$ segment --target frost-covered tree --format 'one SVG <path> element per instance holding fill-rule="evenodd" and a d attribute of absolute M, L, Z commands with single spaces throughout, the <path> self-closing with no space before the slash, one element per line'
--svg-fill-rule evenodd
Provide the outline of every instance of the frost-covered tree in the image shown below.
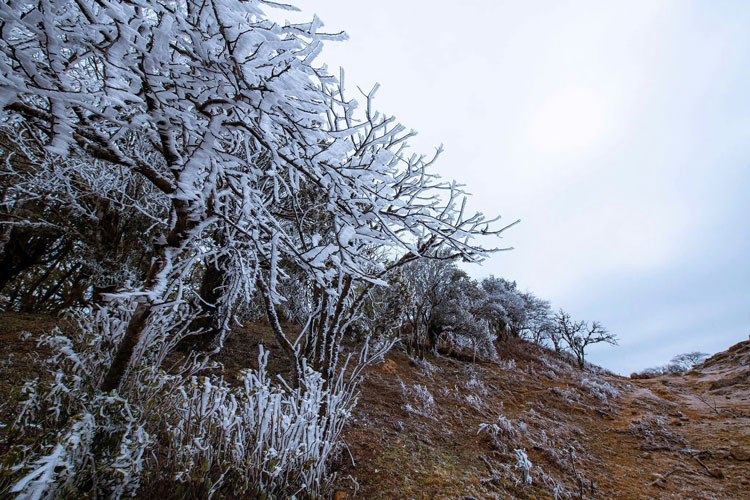
<path fill-rule="evenodd" d="M 8 122 L 19 124 L 41 148 L 62 161 L 99 161 L 108 171 L 141 176 L 168 200 L 168 217 L 158 220 L 147 271 L 129 287 L 122 282 L 119 295 L 134 297 L 138 303 L 102 388 L 109 391 L 119 386 L 155 307 L 166 300 L 164 293 L 171 280 L 185 280 L 199 262 L 225 276 L 210 279 L 228 292 L 206 300 L 229 308 L 239 292 L 260 289 L 279 342 L 290 359 L 297 359 L 300 346 L 277 327 L 274 306 L 282 301 L 277 286 L 287 274 L 283 262 L 307 271 L 314 286 L 314 318 L 302 339 L 323 365 L 329 365 L 347 313 L 358 305 L 353 281 L 376 285 L 389 270 L 373 260 L 373 247 L 384 246 L 402 253 L 398 266 L 418 256 L 434 255 L 438 249 L 472 260 L 484 256 L 484 250 L 468 241 L 473 233 L 492 232 L 482 214 L 466 216 L 461 203 L 462 193 L 458 185 L 442 183 L 428 168 L 432 160 L 405 152 L 409 131 L 372 108 L 373 93 L 365 95 L 366 107 L 357 115 L 357 104 L 344 95 L 343 83 L 313 64 L 323 40 L 342 37 L 320 33 L 321 22 L 282 26 L 267 19 L 260 7 L 267 2 L 230 0 L 101 4 L 95 1 L 37 3 L 21 0 L 0 4 L 3 19 L 1 101 Z"/>
<path fill-rule="evenodd" d="M 480 307 L 480 314 L 487 320 L 498 339 L 504 339 L 508 337 L 524 337 L 538 343 L 542 342 L 550 327 L 551 310 L 548 302 L 538 298 L 530 292 L 523 292 L 519 290 L 516 283 L 499 277 L 491 276 L 481 281 L 481 288 L 485 293 L 484 303 Z"/>
<path fill-rule="evenodd" d="M 486 295 L 485 303 L 482 308 L 484 314 L 499 339 L 504 339 L 510 336 L 517 338 L 527 321 L 527 303 L 523 294 L 517 288 L 517 284 L 499 277 L 490 276 L 482 281 L 482 288 Z"/>
<path fill-rule="evenodd" d="M 675 374 L 687 371 L 706 360 L 710 356 L 709 354 L 696 351 L 676 355 L 665 365 L 646 369 L 635 375 L 643 377 L 652 377 L 670 373 Z"/>
<path fill-rule="evenodd" d="M 555 337 L 558 341 L 562 340 L 570 351 L 575 357 L 580 368 L 584 368 L 585 364 L 585 352 L 587 347 L 594 344 L 605 342 L 613 345 L 617 345 L 617 339 L 615 335 L 609 332 L 598 322 L 594 321 L 589 324 L 584 321 L 574 321 L 569 314 L 561 309 L 553 318 L 554 324 L 553 330 Z M 557 342 L 555 344 L 557 350 L 559 350 Z"/>
<path fill-rule="evenodd" d="M 481 307 L 486 302 L 485 292 L 463 270 L 455 269 L 447 282 L 446 291 L 446 300 L 439 303 L 432 313 L 430 327 L 441 337 L 446 337 L 454 343 L 461 344 L 469 343 L 475 354 L 478 350 L 491 356 L 495 354 L 493 342 L 494 336 L 490 330 L 488 321 L 481 315 Z"/>
<path fill-rule="evenodd" d="M 399 338 L 402 334 L 402 328 L 407 319 L 408 312 L 412 310 L 416 296 L 413 284 L 406 278 L 402 268 L 390 276 L 388 280 L 388 286 L 371 288 L 362 309 L 360 318 L 352 328 L 352 332 L 356 337 L 371 336 L 382 339 L 387 338 Z"/>
<path fill-rule="evenodd" d="M 436 352 L 441 332 L 436 320 L 436 313 L 450 298 L 450 286 L 452 277 L 456 271 L 455 265 L 449 260 L 439 259 L 419 259 L 404 267 L 403 274 L 403 279 L 410 283 L 413 294 L 406 312 L 405 344 L 409 352 L 421 356 L 427 351 Z"/>
<path fill-rule="evenodd" d="M 679 372 L 687 371 L 706 360 L 710 355 L 707 353 L 696 351 L 685 353 L 673 357 L 667 365 L 668 371 Z"/>
<path fill-rule="evenodd" d="M 409 352 L 421 356 L 427 351 L 437 352 L 440 343 L 455 346 L 469 347 L 476 353 L 477 351 L 492 356 L 496 352 L 493 345 L 494 335 L 484 311 L 486 300 L 486 294 L 483 289 L 451 260 L 435 259 L 422 259 L 405 266 L 401 279 L 409 285 L 409 296 L 402 307 L 405 318 L 405 343 Z"/>
<path fill-rule="evenodd" d="M 525 321 L 521 330 L 521 335 L 538 344 L 543 344 L 549 337 L 549 333 L 553 328 L 552 314 L 549 302 L 545 300 L 541 299 L 530 293 L 524 293 L 523 296 L 526 310 Z"/>
<path fill-rule="evenodd" d="M 167 215 L 167 202 L 146 182 L 137 175 L 109 170 L 103 162 L 88 158 L 61 158 L 50 154 L 38 145 L 24 128 L 6 122 L 2 124 L 0 179 L 3 195 L 0 205 L 3 234 L 0 256 L 3 270 L 0 277 L 0 289 L 4 288 L 9 300 L 8 308 L 29 311 L 55 311 L 69 307 L 102 302 L 104 292 L 133 279 L 144 272 L 148 265 L 148 256 L 142 249 L 148 246 L 154 222 Z"/>
<path fill-rule="evenodd" d="M 57 433 L 59 450 L 76 441 L 75 456 L 30 454 L 27 464 L 37 464 L 15 488 L 35 497 L 56 482 L 46 471 L 63 470 L 72 477 L 91 464 L 103 467 L 126 462 L 91 443 L 102 434 L 128 455 L 133 429 L 146 429 L 139 404 L 164 404 L 165 415 L 176 408 L 194 408 L 228 427 L 198 423 L 181 435 L 179 426 L 192 424 L 176 417 L 175 436 L 200 432 L 221 450 L 231 424 L 239 417 L 253 423 L 251 409 L 268 403 L 283 421 L 255 451 L 226 459 L 240 467 L 258 450 L 265 450 L 261 463 L 251 462 L 264 482 L 298 468 L 295 462 L 270 455 L 307 456 L 298 448 L 278 450 L 271 443 L 314 443 L 305 450 L 322 450 L 302 462 L 313 470 L 300 481 L 320 486 L 321 470 L 356 397 L 356 383 L 369 359 L 366 345 L 354 368 L 342 354 L 342 336 L 358 317 L 371 291 L 413 261 L 481 260 L 491 251 L 473 242 L 472 236 L 501 233 L 483 214 L 467 212 L 461 185 L 440 180 L 430 167 L 435 158 L 409 153 L 406 143 L 413 133 L 373 107 L 374 90 L 360 95 L 361 106 L 345 92 L 343 77 L 335 78 L 314 61 L 324 41 L 344 37 L 323 33 L 318 19 L 302 24 L 277 24 L 262 9 L 288 6 L 260 0 L 149 0 L 110 2 L 95 0 L 4 0 L 0 5 L 0 101 L 5 161 L 14 180 L 3 193 L 0 242 L 7 248 L 16 227 L 32 231 L 27 239 L 39 243 L 40 258 L 24 270 L 72 274 L 56 281 L 75 291 L 75 256 L 63 245 L 61 264 L 54 264 L 61 242 L 70 241 L 101 281 L 86 281 L 83 287 L 90 296 L 97 285 L 104 288 L 96 325 L 85 319 L 83 350 L 95 349 L 95 367 L 81 372 L 75 348 L 64 351 L 74 370 L 60 378 L 85 386 L 68 406 L 73 421 Z M 242 417 L 223 382 L 207 381 L 211 389 L 196 397 L 197 380 L 185 383 L 164 374 L 160 367 L 178 342 L 188 351 L 184 374 L 199 366 L 194 348 L 220 349 L 238 305 L 258 298 L 292 372 L 288 383 L 259 403 L 255 388 L 242 395 L 249 413 Z M 304 305 L 300 332 L 284 329 L 278 315 L 292 300 Z M 69 224 L 46 236 L 37 229 L 53 224 L 60 208 L 91 224 Z M 129 423 L 114 425 L 102 408 L 121 402 Z M 266 377 L 248 374 L 248 387 L 267 388 Z M 186 468 L 203 456 L 187 442 Z M 125 232 L 121 223 L 134 213 L 143 221 Z M 111 235 L 90 228 L 111 220 Z M 156 396 L 181 395 L 172 406 Z M 302 419 L 284 412 L 307 407 Z M 242 435 L 260 439 L 250 423 Z M 299 442 L 300 435 L 295 428 L 316 434 Z M 100 325 L 116 324 L 106 336 Z M 71 479 L 79 488 L 91 483 Z M 112 260 L 116 273 L 103 265 Z"/>

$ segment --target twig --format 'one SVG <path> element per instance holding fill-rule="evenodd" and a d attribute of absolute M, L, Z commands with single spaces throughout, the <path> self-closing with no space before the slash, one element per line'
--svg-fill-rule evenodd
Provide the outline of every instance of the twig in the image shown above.
<path fill-rule="evenodd" d="M 695 455 L 691 455 L 707 472 L 710 477 L 721 479 L 724 475 L 719 471 L 713 471 L 702 461 Z"/>
<path fill-rule="evenodd" d="M 717 415 L 721 415 L 716 406 L 715 400 L 713 406 L 710 404 L 698 394 L 695 394 L 696 397 L 707 406 L 714 411 Z"/>
<path fill-rule="evenodd" d="M 710 474 L 708 475 L 712 475 L 711 471 L 704 462 L 703 462 L 696 456 L 691 456 Z"/>
<path fill-rule="evenodd" d="M 674 468 L 662 476 L 659 477 L 647 485 L 650 487 L 653 486 L 657 486 L 660 481 L 664 481 L 670 476 L 680 469 L 680 464 L 677 464 Z"/>

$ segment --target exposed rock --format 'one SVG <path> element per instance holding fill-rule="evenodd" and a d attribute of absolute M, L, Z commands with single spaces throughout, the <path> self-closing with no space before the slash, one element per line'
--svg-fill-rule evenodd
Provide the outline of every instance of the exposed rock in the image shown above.
<path fill-rule="evenodd" d="M 730 451 L 731 456 L 736 460 L 743 461 L 750 461 L 750 448 L 743 447 L 739 446 L 733 446 Z"/>

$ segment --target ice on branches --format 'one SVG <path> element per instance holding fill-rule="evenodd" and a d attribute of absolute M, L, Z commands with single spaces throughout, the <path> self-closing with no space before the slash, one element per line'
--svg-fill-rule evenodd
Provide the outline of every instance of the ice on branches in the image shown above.
<path fill-rule="evenodd" d="M 366 302 L 405 266 L 419 259 L 480 261 L 493 251 L 475 242 L 474 236 L 501 234 L 493 218 L 469 211 L 461 184 L 441 181 L 431 167 L 437 157 L 411 153 L 406 145 L 413 132 L 374 108 L 375 89 L 352 98 L 344 89 L 344 76 L 332 77 L 315 61 L 324 41 L 344 37 L 323 32 L 319 18 L 303 24 L 280 24 L 268 19 L 263 9 L 295 7 L 270 1 L 242 0 L 102 2 L 97 0 L 5 0 L 0 3 L 0 179 L 3 189 L 0 249 L 7 252 L 34 241 L 37 254 L 11 277 L 24 285 L 10 303 L 18 310 L 48 304 L 53 312 L 71 308 L 92 316 L 80 324 L 83 344 L 56 338 L 55 385 L 38 389 L 23 418 L 44 407 L 52 410 L 44 423 L 57 438 L 38 449 L 26 449 L 23 461 L 27 481 L 16 483 L 22 491 L 88 486 L 114 494 L 136 488 L 149 440 L 163 438 L 148 419 L 155 408 L 178 419 L 170 429 L 178 480 L 189 486 L 200 476 L 201 495 L 210 496 L 230 482 L 271 491 L 284 481 L 322 492 L 325 465 L 355 398 L 363 367 L 385 353 L 394 340 L 380 334 L 377 352 L 369 354 L 366 340 L 359 358 L 342 349 L 343 338 L 361 318 Z M 290 371 L 287 379 L 271 384 L 262 371 L 245 374 L 246 393 L 239 393 L 217 378 L 191 378 L 209 355 L 221 349 L 232 325 L 250 308 L 265 315 Z M 94 415 L 95 435 L 109 435 L 116 449 L 95 451 L 67 419 L 76 415 Z M 446 312 L 446 324 L 471 326 L 470 343 L 491 354 L 486 320 Z M 74 441 L 88 451 L 70 469 L 75 485 L 48 473 L 75 456 L 62 450 Z M 103 485 L 91 483 L 90 465 L 128 479 Z M 178 345 L 184 354 L 182 369 L 165 374 L 163 363 Z M 293 334 L 279 314 L 292 310 L 297 326 Z"/>

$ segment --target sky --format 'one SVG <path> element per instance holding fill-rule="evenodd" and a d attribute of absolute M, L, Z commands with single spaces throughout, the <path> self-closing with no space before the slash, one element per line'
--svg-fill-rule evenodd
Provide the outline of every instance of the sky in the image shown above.
<path fill-rule="evenodd" d="M 689 351 L 718 352 L 749 336 L 750 327 L 750 1 L 507 1 L 303 0 L 296 3 L 303 13 L 271 14 L 294 21 L 307 20 L 316 12 L 329 32 L 347 31 L 349 41 L 327 43 L 319 59 L 335 74 L 343 66 L 351 93 L 380 84 L 375 106 L 419 133 L 410 143 L 417 152 L 432 153 L 441 143 L 446 149 L 434 167 L 443 178 L 461 181 L 472 194 L 469 206 L 488 215 L 501 215 L 504 222 L 522 221 L 490 245 L 513 246 L 513 250 L 494 254 L 469 272 L 477 278 L 492 274 L 510 279 L 579 319 L 598 320 L 621 339 L 618 347 L 594 346 L 590 360 L 622 375 L 668 362 L 672 356 Z"/>

